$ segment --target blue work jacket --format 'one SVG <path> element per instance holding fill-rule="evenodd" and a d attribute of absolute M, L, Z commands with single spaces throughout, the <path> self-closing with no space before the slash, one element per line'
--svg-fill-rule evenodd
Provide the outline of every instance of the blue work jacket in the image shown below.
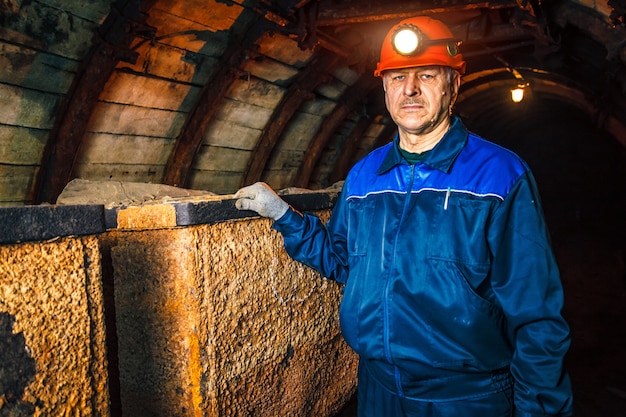
<path fill-rule="evenodd" d="M 272 226 L 283 234 L 286 250 L 295 259 L 346 285 L 339 313 L 343 336 L 375 377 L 389 390 L 401 396 L 428 401 L 444 401 L 476 397 L 514 386 L 515 416 L 570 416 L 573 401 L 569 379 L 563 370 L 563 360 L 570 343 L 569 327 L 562 316 L 563 292 L 534 180 L 527 164 L 512 152 L 468 132 L 456 117 L 449 131 L 423 160 L 411 166 L 400 154 L 397 136 L 393 142 L 373 151 L 351 169 L 326 227 L 317 217 L 290 210 Z"/>

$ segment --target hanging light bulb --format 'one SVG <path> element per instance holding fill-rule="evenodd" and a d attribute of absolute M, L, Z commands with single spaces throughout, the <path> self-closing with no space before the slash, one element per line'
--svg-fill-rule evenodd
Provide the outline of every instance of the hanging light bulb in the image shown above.
<path fill-rule="evenodd" d="M 511 98 L 514 103 L 520 103 L 524 98 L 525 93 L 525 89 L 530 86 L 530 83 L 523 80 L 520 80 L 525 82 L 518 82 L 516 88 L 511 89 Z"/>
<path fill-rule="evenodd" d="M 522 101 L 524 97 L 524 88 L 523 86 L 519 86 L 511 90 L 511 98 L 514 103 L 518 103 Z"/>

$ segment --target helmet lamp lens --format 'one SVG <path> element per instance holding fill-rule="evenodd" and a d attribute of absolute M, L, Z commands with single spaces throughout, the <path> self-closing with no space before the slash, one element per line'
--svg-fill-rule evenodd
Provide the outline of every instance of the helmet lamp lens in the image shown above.
<path fill-rule="evenodd" d="M 404 28 L 396 33 L 392 41 L 393 45 L 397 52 L 403 55 L 411 55 L 415 53 L 418 49 L 419 45 L 419 38 L 417 34 L 414 30 L 408 28 Z"/>

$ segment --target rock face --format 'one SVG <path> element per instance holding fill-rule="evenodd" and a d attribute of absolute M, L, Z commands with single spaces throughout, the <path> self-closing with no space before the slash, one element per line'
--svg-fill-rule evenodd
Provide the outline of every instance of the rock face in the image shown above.
<path fill-rule="evenodd" d="M 355 392 L 357 358 L 340 336 L 337 316 L 342 287 L 289 258 L 282 246 L 282 239 L 265 218 L 207 225 L 151 230 L 116 230 L 103 235 L 103 244 L 110 249 L 114 276 L 122 410 L 124 415 L 140 416 L 329 416 L 335 414 Z M 158 204 L 151 208 L 159 211 Z"/>
<path fill-rule="evenodd" d="M 48 242 L 40 242 L 0 245 L 0 369 L 0 415 L 19 416 L 41 415 L 52 416 L 74 415 L 89 416 L 109 416 L 109 397 L 101 273 L 101 259 L 97 237 L 89 236 L 78 238 L 67 237 Z"/>
<path fill-rule="evenodd" d="M 281 236 L 271 228 L 271 222 L 237 210 L 229 197 L 202 196 L 105 209 L 105 217 L 114 219 L 103 231 L 79 237 L 83 223 L 74 218 L 93 215 L 103 222 L 102 205 L 49 206 L 56 215 L 42 217 L 39 242 L 34 233 L 28 235 L 30 242 L 0 243 L 0 415 L 36 415 L 217 417 L 228 416 L 330 416 L 338 413 L 356 390 L 357 358 L 340 336 L 338 310 L 343 287 L 289 258 L 284 249 Z M 324 204 L 315 210 L 326 221 L 330 213 L 328 205 L 337 192 L 286 196 L 300 211 L 319 200 Z M 35 217 L 28 210 L 41 211 L 41 206 L 8 209 L 11 223 L 31 224 Z M 73 236 L 49 236 L 60 229 Z M 74 216 L 63 222 L 62 213 Z M 43 220 L 63 223 L 62 228 Z M 228 214 L 242 216 L 234 221 Z"/>

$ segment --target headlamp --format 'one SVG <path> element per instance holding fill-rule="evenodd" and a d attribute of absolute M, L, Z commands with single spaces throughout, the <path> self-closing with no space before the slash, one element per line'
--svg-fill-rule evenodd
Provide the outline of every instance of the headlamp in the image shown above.
<path fill-rule="evenodd" d="M 397 53 L 404 56 L 415 56 L 421 54 L 427 48 L 432 45 L 446 45 L 448 54 L 452 57 L 456 56 L 459 52 L 458 47 L 461 43 L 461 41 L 451 38 L 439 39 L 431 40 L 416 26 L 412 24 L 405 24 L 398 27 L 391 36 L 391 40 L 392 46 Z"/>

